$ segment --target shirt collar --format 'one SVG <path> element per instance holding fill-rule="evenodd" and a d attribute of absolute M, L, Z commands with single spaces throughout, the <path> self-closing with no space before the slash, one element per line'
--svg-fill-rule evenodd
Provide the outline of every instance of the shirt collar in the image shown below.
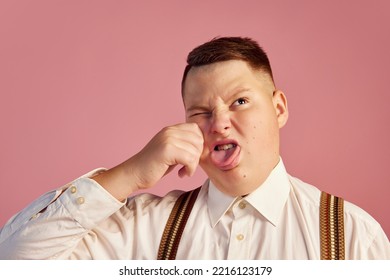
<path fill-rule="evenodd" d="M 285 168 L 282 159 L 280 158 L 279 162 L 267 178 L 262 185 L 261 185 L 253 192 L 245 197 L 245 200 L 250 204 L 264 217 L 275 226 L 277 225 L 283 209 L 288 197 L 290 189 L 290 182 Z M 210 180 L 209 184 L 208 199 L 208 206 L 211 223 L 213 227 L 217 224 L 222 217 L 229 209 L 239 197 L 232 197 L 218 190 L 214 184 Z"/>
<path fill-rule="evenodd" d="M 213 228 L 218 223 L 221 218 L 231 206 L 234 202 L 236 198 L 223 193 L 215 186 L 211 180 L 209 182 L 208 201 L 208 205 L 209 215 L 212 226 Z"/>

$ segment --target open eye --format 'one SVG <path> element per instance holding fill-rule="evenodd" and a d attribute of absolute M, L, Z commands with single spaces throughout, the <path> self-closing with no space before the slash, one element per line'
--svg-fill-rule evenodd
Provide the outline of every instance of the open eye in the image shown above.
<path fill-rule="evenodd" d="M 236 100 L 232 105 L 239 106 L 239 105 L 243 105 L 249 102 L 248 101 L 246 98 L 240 98 Z"/>

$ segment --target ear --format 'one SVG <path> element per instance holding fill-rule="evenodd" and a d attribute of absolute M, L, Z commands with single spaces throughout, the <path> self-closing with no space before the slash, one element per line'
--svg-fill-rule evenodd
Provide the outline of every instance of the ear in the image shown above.
<path fill-rule="evenodd" d="M 279 126 L 279 128 L 281 128 L 287 123 L 288 117 L 287 99 L 283 92 L 278 90 L 274 91 L 272 99 L 278 122 Z"/>

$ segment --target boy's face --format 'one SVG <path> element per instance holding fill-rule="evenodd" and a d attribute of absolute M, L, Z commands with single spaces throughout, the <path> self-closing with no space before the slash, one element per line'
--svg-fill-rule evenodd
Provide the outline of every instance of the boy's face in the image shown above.
<path fill-rule="evenodd" d="M 279 128 L 285 124 L 288 116 L 286 99 L 283 93 L 275 90 L 274 85 L 270 77 L 263 72 L 254 70 L 244 61 L 236 60 L 231 60 L 193 68 L 189 72 L 185 82 L 183 98 L 186 112 L 186 121 L 197 123 L 202 131 L 204 138 L 204 146 L 202 155 L 200 159 L 200 165 L 217 187 L 225 193 L 235 196 L 248 194 L 262 184 L 279 160 Z"/>

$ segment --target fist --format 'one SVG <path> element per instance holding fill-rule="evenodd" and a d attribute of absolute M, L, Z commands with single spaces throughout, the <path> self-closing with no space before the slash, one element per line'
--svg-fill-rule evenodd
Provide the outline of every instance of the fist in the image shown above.
<path fill-rule="evenodd" d="M 199 163 L 199 160 L 203 150 L 203 135 L 197 124 L 193 123 L 183 123 L 177 125 L 166 127 L 154 136 L 151 140 L 138 154 L 133 157 L 136 163 L 137 175 L 139 183 L 139 188 L 148 188 L 156 184 L 162 177 L 170 172 L 175 166 L 179 165 L 183 166 L 177 171 L 180 177 L 193 175 Z"/>

